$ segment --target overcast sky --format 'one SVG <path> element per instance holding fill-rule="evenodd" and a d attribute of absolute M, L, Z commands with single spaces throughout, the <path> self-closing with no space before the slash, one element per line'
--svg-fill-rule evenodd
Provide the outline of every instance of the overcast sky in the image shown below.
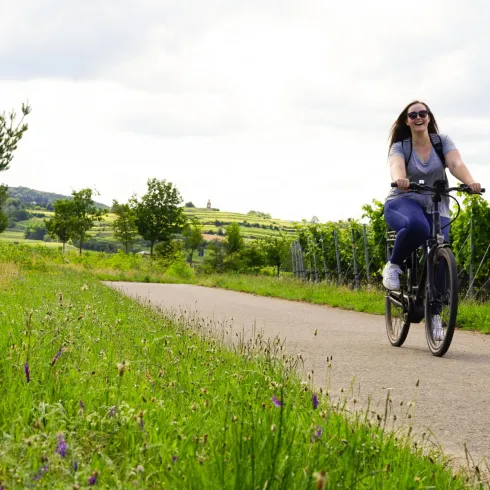
<path fill-rule="evenodd" d="M 375 198 L 382 201 L 389 190 L 390 180 L 386 156 L 389 128 L 406 104 L 415 98 L 427 101 L 438 120 L 440 131 L 451 136 L 476 179 L 490 189 L 490 66 L 488 62 L 490 4 L 482 0 L 393 2 L 386 0 L 303 1 L 279 0 L 86 0 L 82 2 L 22 0 L 16 3 L 0 0 L 0 111 L 19 110 L 22 102 L 30 101 L 29 128 L 16 153 L 10 169 L 0 174 L 0 182 L 63 194 L 89 186 L 100 193 L 96 200 L 110 204 L 114 198 L 125 203 L 132 194 L 144 195 L 148 178 L 168 179 L 179 189 L 183 199 L 203 208 L 208 199 L 220 210 L 246 212 L 252 209 L 267 212 L 277 218 L 299 220 L 317 216 L 324 221 L 361 217 L 361 206 Z"/>

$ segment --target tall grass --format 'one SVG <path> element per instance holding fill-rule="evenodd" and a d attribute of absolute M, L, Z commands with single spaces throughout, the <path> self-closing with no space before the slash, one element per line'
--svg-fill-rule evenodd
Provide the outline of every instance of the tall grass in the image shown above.
<path fill-rule="evenodd" d="M 101 252 L 84 252 L 83 256 L 71 251 L 63 256 L 59 250 L 49 249 L 43 246 L 29 247 L 21 244 L 15 245 L 0 242 L 0 257 L 27 267 L 37 264 L 40 268 L 46 264 L 62 264 L 77 271 L 87 271 L 100 280 L 165 283 L 183 283 L 222 288 L 296 301 L 301 301 L 380 315 L 384 315 L 384 291 L 376 287 L 355 290 L 332 283 L 313 283 L 303 282 L 292 277 L 276 277 L 233 274 L 196 275 L 195 271 L 187 264 L 182 256 L 171 264 L 136 255 L 127 255 L 121 252 L 114 254 L 108 254 Z M 464 329 L 475 330 L 485 333 L 490 333 L 490 303 L 482 303 L 466 300 L 460 303 L 457 326 Z"/>
<path fill-rule="evenodd" d="M 79 488 L 96 485 L 102 488 L 278 489 L 313 488 L 464 488 L 470 481 L 464 473 L 453 474 L 444 458 L 434 449 L 425 453 L 409 439 L 385 429 L 390 425 L 389 415 L 381 414 L 373 421 L 365 415 L 351 416 L 333 405 L 321 392 L 300 382 L 295 370 L 296 359 L 283 355 L 280 343 L 259 337 L 238 343 L 234 350 L 225 347 L 209 320 L 170 319 L 100 284 L 91 274 L 74 271 L 62 264 L 29 263 L 2 293 L 0 321 L 0 488 Z M 230 333 L 222 331 L 223 340 Z"/>

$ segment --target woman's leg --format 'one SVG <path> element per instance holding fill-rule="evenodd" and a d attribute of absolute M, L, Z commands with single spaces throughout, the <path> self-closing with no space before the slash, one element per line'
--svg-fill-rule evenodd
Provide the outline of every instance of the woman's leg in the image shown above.
<path fill-rule="evenodd" d="M 412 199 L 405 197 L 399 197 L 385 203 L 384 212 L 385 219 L 390 228 L 398 233 L 397 235 L 390 261 L 393 264 L 400 266 L 406 258 L 429 238 L 430 234 L 430 227 L 429 222 L 420 204 Z"/>

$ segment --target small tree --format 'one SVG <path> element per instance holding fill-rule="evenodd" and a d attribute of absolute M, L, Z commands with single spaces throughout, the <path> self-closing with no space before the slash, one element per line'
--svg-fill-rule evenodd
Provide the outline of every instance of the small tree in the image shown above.
<path fill-rule="evenodd" d="M 197 249 L 203 245 L 204 241 L 202 234 L 202 226 L 200 222 L 197 218 L 192 218 L 190 223 L 185 226 L 182 233 L 184 238 L 185 248 L 190 251 L 190 259 L 189 261 L 192 266 L 193 254 Z"/>
<path fill-rule="evenodd" d="M 268 265 L 273 266 L 277 268 L 277 276 L 279 276 L 281 267 L 289 250 L 289 246 L 290 242 L 286 236 L 282 235 L 280 236 L 271 236 L 258 239 L 259 248 L 263 250 Z"/>
<path fill-rule="evenodd" d="M 126 254 L 128 252 L 130 247 L 136 239 L 138 232 L 136 225 L 136 216 L 133 209 L 131 208 L 129 204 L 119 204 L 115 199 L 112 206 L 112 210 L 117 216 L 113 223 L 113 229 L 115 238 L 122 243 Z"/>
<path fill-rule="evenodd" d="M 0 171 L 7 170 L 13 158 L 13 153 L 17 148 L 18 143 L 21 139 L 28 128 L 27 124 L 23 122 L 25 117 L 31 112 L 31 107 L 27 104 L 22 104 L 22 116 L 19 122 L 16 121 L 17 117 L 15 112 L 11 111 L 7 116 L 5 113 L 0 114 Z"/>
<path fill-rule="evenodd" d="M 5 185 L 0 185 L 0 233 L 4 231 L 7 227 L 9 223 L 9 219 L 6 213 L 3 211 L 3 207 L 8 198 L 8 187 Z"/>
<path fill-rule="evenodd" d="M 227 254 L 232 254 L 238 252 L 243 248 L 244 244 L 244 240 L 238 223 L 233 223 L 225 228 L 226 232 L 226 237 L 224 242 L 225 244 Z"/>
<path fill-rule="evenodd" d="M 36 223 L 27 227 L 24 232 L 24 238 L 28 239 L 37 240 L 43 240 L 48 231 L 45 224 L 45 223 L 40 222 L 42 223 Z"/>
<path fill-rule="evenodd" d="M 225 252 L 224 243 L 217 239 L 208 242 L 207 248 L 210 252 L 208 256 L 204 259 L 204 264 L 209 267 L 213 270 L 221 273 L 223 269 L 223 264 L 225 256 Z"/>
<path fill-rule="evenodd" d="M 73 238 L 79 239 L 79 253 L 82 254 L 82 246 L 86 238 L 88 231 L 94 226 L 95 222 L 102 220 L 105 213 L 104 211 L 96 207 L 92 197 L 92 189 L 82 189 L 81 191 L 72 191 L 73 199 L 73 222 L 72 226 Z"/>
<path fill-rule="evenodd" d="M 136 216 L 135 222 L 139 233 L 144 239 L 150 242 L 150 252 L 153 256 L 153 248 L 156 242 L 170 242 L 173 234 L 178 233 L 182 230 L 186 223 L 186 218 L 184 215 L 183 208 L 178 206 L 182 201 L 180 194 L 177 189 L 173 184 L 164 180 L 158 180 L 154 178 L 147 181 L 148 191 L 139 202 L 135 197 L 130 199 L 129 204 L 134 211 Z"/>
<path fill-rule="evenodd" d="M 55 201 L 54 206 L 54 216 L 48 220 L 44 220 L 49 236 L 58 238 L 62 243 L 63 254 L 65 251 L 65 244 L 72 238 L 74 225 L 74 204 L 73 200 L 64 199 Z"/>

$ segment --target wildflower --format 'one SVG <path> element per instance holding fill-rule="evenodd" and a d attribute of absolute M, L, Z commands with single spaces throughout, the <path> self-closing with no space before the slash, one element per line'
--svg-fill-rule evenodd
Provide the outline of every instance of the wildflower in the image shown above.
<path fill-rule="evenodd" d="M 98 472 L 96 471 L 95 470 L 89 478 L 88 481 L 88 485 L 91 486 L 95 485 L 97 481 Z"/>
<path fill-rule="evenodd" d="M 275 432 L 277 428 L 276 424 L 272 424 L 271 427 L 271 432 Z"/>
<path fill-rule="evenodd" d="M 43 476 L 48 470 L 48 465 L 43 465 L 38 472 L 33 478 L 34 481 L 40 480 Z"/>
<path fill-rule="evenodd" d="M 145 426 L 144 417 L 144 411 L 140 411 L 140 412 L 136 418 L 142 430 Z"/>
<path fill-rule="evenodd" d="M 322 472 L 316 472 L 312 475 L 316 478 L 316 489 L 319 490 L 324 490 L 326 486 L 327 480 L 327 475 L 325 471 L 320 471 Z"/>
<path fill-rule="evenodd" d="M 79 468 L 78 461 L 75 460 L 73 463 L 73 471 L 76 472 L 78 471 L 78 466 Z"/>
<path fill-rule="evenodd" d="M 317 425 L 315 428 L 313 435 L 311 437 L 311 442 L 316 442 L 317 439 L 321 437 L 323 431 L 321 426 Z"/>
<path fill-rule="evenodd" d="M 136 471 L 139 473 L 144 472 L 144 466 L 140 464 L 140 465 L 137 466 Z"/>
<path fill-rule="evenodd" d="M 172 458 L 172 463 L 174 463 L 178 460 L 178 456 L 174 455 Z"/>
<path fill-rule="evenodd" d="M 314 393 L 312 393 L 312 400 L 313 408 L 316 409 L 317 409 L 318 405 L 319 404 L 317 395 Z"/>
<path fill-rule="evenodd" d="M 53 358 L 50 364 L 52 367 L 59 358 L 63 352 L 64 351 L 64 347 L 62 345 L 61 347 L 57 353 Z"/>
<path fill-rule="evenodd" d="M 27 383 L 31 382 L 30 381 L 30 371 L 28 361 L 27 361 L 24 366 L 25 375 Z"/>
<path fill-rule="evenodd" d="M 89 289 L 87 285 L 88 284 L 84 284 L 81 288 L 82 291 L 85 291 Z"/>
<path fill-rule="evenodd" d="M 123 376 L 124 373 L 126 368 L 129 364 L 130 363 L 124 360 L 122 361 L 124 362 L 116 364 L 119 371 L 119 376 Z"/>
<path fill-rule="evenodd" d="M 281 402 L 277 397 L 273 395 L 271 399 L 273 403 L 276 407 L 281 407 L 282 403 Z"/>
<path fill-rule="evenodd" d="M 58 437 L 58 443 L 56 448 L 56 452 L 62 457 L 64 458 L 66 455 L 67 450 L 68 446 L 65 440 L 64 439 L 62 434 L 59 434 Z"/>

